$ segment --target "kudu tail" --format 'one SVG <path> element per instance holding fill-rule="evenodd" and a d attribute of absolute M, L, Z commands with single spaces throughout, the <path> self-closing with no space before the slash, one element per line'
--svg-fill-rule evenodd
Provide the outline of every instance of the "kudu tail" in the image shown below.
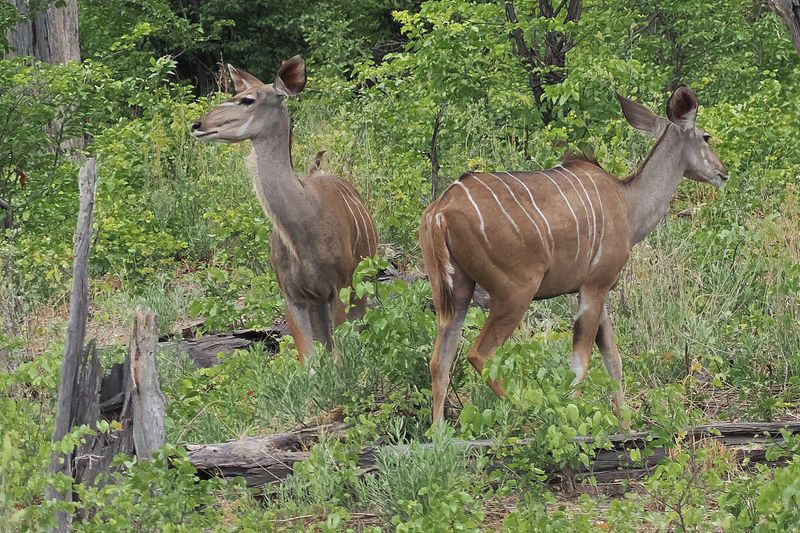
<path fill-rule="evenodd" d="M 424 260 L 433 295 L 434 305 L 439 323 L 448 323 L 454 315 L 455 311 L 453 293 L 453 282 L 452 278 L 453 272 L 452 257 L 446 243 L 447 226 L 446 219 L 434 209 L 429 209 L 423 216 L 420 227 L 419 236 Z"/>

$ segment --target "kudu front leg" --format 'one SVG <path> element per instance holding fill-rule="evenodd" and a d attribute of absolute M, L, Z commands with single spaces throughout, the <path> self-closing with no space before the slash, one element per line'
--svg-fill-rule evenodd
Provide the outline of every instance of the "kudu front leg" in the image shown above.
<path fill-rule="evenodd" d="M 295 345 L 298 351 L 298 358 L 302 364 L 305 362 L 305 356 L 314 354 L 313 331 L 307 306 L 286 300 L 286 318 L 289 329 L 294 339 Z"/>
<path fill-rule="evenodd" d="M 309 317 L 315 340 L 317 340 L 323 344 L 326 350 L 331 353 L 335 362 L 338 355 L 335 350 L 333 336 L 333 301 L 326 303 L 317 303 L 309 305 Z"/>

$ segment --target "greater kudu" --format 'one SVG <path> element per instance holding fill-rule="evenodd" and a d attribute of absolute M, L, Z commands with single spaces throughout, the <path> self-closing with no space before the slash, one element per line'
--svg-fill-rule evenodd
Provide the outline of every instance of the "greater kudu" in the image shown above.
<path fill-rule="evenodd" d="M 192 135 L 199 140 L 233 143 L 251 139 L 253 150 L 250 160 L 256 194 L 273 227 L 271 238 L 271 262 L 286 303 L 286 317 L 301 359 L 313 352 L 313 339 L 321 341 L 329 351 L 333 351 L 333 325 L 364 315 L 366 300 L 353 298 L 347 314 L 339 297 L 339 290 L 351 284 L 353 271 L 361 259 L 376 254 L 377 236 L 374 223 L 359 194 L 351 184 L 338 176 L 326 174 L 315 167 L 309 175 L 299 177 L 293 169 L 290 152 L 291 126 L 285 99 L 301 92 L 306 83 L 305 63 L 299 55 L 284 62 L 273 84 L 265 84 L 247 72 L 228 66 L 237 93 L 234 98 L 217 106 L 191 126 Z"/>
<path fill-rule="evenodd" d="M 631 247 L 650 233 L 663 218 L 680 180 L 685 177 L 719 186 L 727 179 L 726 169 L 708 142 L 709 136 L 695 124 L 698 102 L 691 88 L 681 86 L 668 101 L 668 119 L 657 116 L 642 105 L 620 96 L 621 109 L 630 125 L 653 136 L 658 140 L 635 173 L 622 181 L 606 173 L 596 164 L 576 159 L 542 172 L 474 172 L 465 174 L 428 207 L 422 218 L 419 237 L 432 289 L 438 329 L 430 365 L 433 397 L 433 421 L 442 419 L 450 372 L 463 323 L 476 282 L 489 291 L 491 299 L 489 316 L 467 359 L 480 374 L 486 363 L 515 330 L 532 300 L 578 292 L 580 304 L 574 321 L 571 366 L 576 375 L 574 385 L 586 376 L 593 342 L 597 344 L 609 374 L 619 383 L 614 401 L 618 413 L 623 401 L 621 360 L 604 300 L 628 259 Z M 501 384 L 490 380 L 488 384 L 497 395 L 505 393 Z"/>

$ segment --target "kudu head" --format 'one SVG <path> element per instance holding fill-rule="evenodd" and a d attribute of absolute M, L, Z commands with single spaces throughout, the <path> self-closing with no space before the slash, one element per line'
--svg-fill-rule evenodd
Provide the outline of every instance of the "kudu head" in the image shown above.
<path fill-rule="evenodd" d="M 286 60 L 278 71 L 275 82 L 271 84 L 265 84 L 252 75 L 229 64 L 228 68 L 237 94 L 230 100 L 219 105 L 191 125 L 193 137 L 201 140 L 233 143 L 255 138 L 267 134 L 280 125 L 288 125 L 288 111 L 284 102 L 285 98 L 294 96 L 301 92 L 306 83 L 305 61 L 299 55 Z"/>
<path fill-rule="evenodd" d="M 710 136 L 696 124 L 698 102 L 694 92 L 687 86 L 679 86 L 667 102 L 667 118 L 660 117 L 639 103 L 619 95 L 618 96 L 623 113 L 629 124 L 635 128 L 646 132 L 657 139 L 662 138 L 668 128 L 674 129 L 678 136 L 678 142 L 676 147 L 685 166 L 684 176 L 697 181 L 709 183 L 720 187 L 728 178 L 727 170 L 714 150 L 709 143 Z"/>

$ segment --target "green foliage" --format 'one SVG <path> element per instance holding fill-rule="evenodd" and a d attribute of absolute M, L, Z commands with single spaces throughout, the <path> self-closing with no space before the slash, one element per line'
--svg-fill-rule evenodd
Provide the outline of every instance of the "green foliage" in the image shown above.
<path fill-rule="evenodd" d="M 358 455 L 360 448 L 349 442 L 342 443 L 326 439 L 324 435 L 319 443 L 313 447 L 308 458 L 295 466 L 293 475 L 284 483 L 273 489 L 267 489 L 268 495 L 276 500 L 269 506 L 275 511 L 282 513 L 299 511 L 308 506 L 334 511 L 339 508 L 355 509 L 367 502 L 367 487 L 359 474 Z"/>
<path fill-rule="evenodd" d="M 351 293 L 359 297 L 366 295 L 379 304 L 368 309 L 363 319 L 365 327 L 360 336 L 365 351 L 378 354 L 383 361 L 383 372 L 391 383 L 413 386 L 429 383 L 428 361 L 434 336 L 432 315 L 428 306 L 430 289 L 420 284 L 409 284 L 399 279 L 387 283 L 377 282 L 377 274 L 389 264 L 384 260 L 367 258 L 361 262 L 354 272 L 352 287 L 342 289 L 341 296 L 346 302 Z"/>
<path fill-rule="evenodd" d="M 406 449 L 391 449 L 379 451 L 377 458 L 377 469 L 375 477 L 370 480 L 370 495 L 383 514 L 390 518 L 399 531 L 450 531 L 454 529 L 475 531 L 482 520 L 482 510 L 476 498 L 479 484 L 474 485 L 473 493 L 461 490 L 468 481 L 478 481 L 475 474 L 470 475 L 467 456 L 464 449 L 457 447 L 452 441 L 452 430 L 440 426 L 431 429 L 431 444 L 423 445 L 417 442 L 411 442 Z"/>
<path fill-rule="evenodd" d="M 111 481 L 102 488 L 78 487 L 82 510 L 86 518 L 76 525 L 76 531 L 106 531 L 110 528 L 121 531 L 136 531 L 161 528 L 167 523 L 175 531 L 192 531 L 218 524 L 222 513 L 214 504 L 217 492 L 222 492 L 225 486 L 219 479 L 201 480 L 186 456 L 186 452 L 181 448 L 165 446 L 150 461 L 139 461 L 121 456 L 116 458 L 116 464 L 125 466 L 122 472 L 114 473 Z"/>
<path fill-rule="evenodd" d="M 404 531 L 486 530 L 493 498 L 510 498 L 517 506 L 504 517 L 503 528 L 524 531 L 663 530 L 787 531 L 798 528 L 798 437 L 786 435 L 786 444 L 769 452 L 782 466 L 751 466 L 709 443 L 681 444 L 680 433 L 705 419 L 782 419 L 800 404 L 800 240 L 798 61 L 779 19 L 758 2 L 709 0 L 672 3 L 587 1 L 576 25 L 536 16 L 536 2 L 517 0 L 518 27 L 532 42 L 551 30 L 574 34 L 562 83 L 547 86 L 543 99 L 555 119 L 543 128 L 522 62 L 514 52 L 503 4 L 460 0 L 276 3 L 271 0 L 186 3 L 169 0 L 80 1 L 83 62 L 56 67 L 18 58 L 0 60 L 0 197 L 12 210 L 0 208 L 2 270 L 0 352 L 0 529 L 39 530 L 51 527 L 57 505 L 41 501 L 47 482 L 67 489 L 67 478 L 46 476 L 61 346 L 54 343 L 38 354 L 38 329 L 52 337 L 64 328 L 56 319 L 70 279 L 73 223 L 77 201 L 73 139 L 92 139 L 85 149 L 100 160 L 91 267 L 93 295 L 92 327 L 143 302 L 159 312 L 159 332 L 169 332 L 187 309 L 210 329 L 269 326 L 280 313 L 281 297 L 268 262 L 270 225 L 255 199 L 243 161 L 247 147 L 202 145 L 190 137 L 188 125 L 225 95 L 191 99 L 218 86 L 217 62 L 230 60 L 270 82 L 281 59 L 303 52 L 309 59 L 309 86 L 292 108 L 298 168 L 319 149 L 328 150 L 324 165 L 357 185 L 403 270 L 420 264 L 416 238 L 419 216 L 431 197 L 431 145 L 435 123 L 441 186 L 468 169 L 538 169 L 552 165 L 566 147 L 591 146 L 609 171 L 622 175 L 642 159 L 653 142 L 627 126 L 612 95 L 616 90 L 658 111 L 675 83 L 689 83 L 701 99 L 699 119 L 732 175 L 718 192 L 689 182 L 679 188 L 669 220 L 637 247 L 610 301 L 625 368 L 631 423 L 654 434 L 651 442 L 630 452 L 635 462 L 648 456 L 656 445 L 669 447 L 667 458 L 624 497 L 571 498 L 544 485 L 545 470 L 584 468 L 619 425 L 610 404 L 614 385 L 596 359 L 576 399 L 565 357 L 570 348 L 570 302 L 564 298 L 536 303 L 520 330 L 478 377 L 461 357 L 480 329 L 486 314 L 470 310 L 447 404 L 461 438 L 489 438 L 505 467 L 485 472 L 490 457 L 469 457 L 441 427 L 430 433 L 429 358 L 435 336 L 428 284 L 376 281 L 385 260 L 365 259 L 340 297 L 367 296 L 372 304 L 362 321 L 337 330 L 338 364 L 322 351 L 300 366 L 289 338 L 274 355 L 259 347 L 225 356 L 215 368 L 197 370 L 184 354 L 160 353 L 159 367 L 167 403 L 168 445 L 152 463 L 120 458 L 122 468 L 103 489 L 75 487 L 83 502 L 64 508 L 84 516 L 75 529 L 313 529 L 329 531 L 379 527 Z M 342 417 L 354 426 L 343 442 L 325 438 L 264 503 L 239 486 L 200 480 L 174 443 L 220 441 Z M 380 452 L 376 475 L 360 476 L 356 455 L 376 442 L 399 447 Z M 0 30 L 27 16 L 0 2 Z M 72 450 L 90 430 L 80 427 L 55 447 Z M 496 400 L 482 378 L 502 379 L 508 397 Z M 44 306 L 44 327 L 24 322 L 38 305 Z"/>

